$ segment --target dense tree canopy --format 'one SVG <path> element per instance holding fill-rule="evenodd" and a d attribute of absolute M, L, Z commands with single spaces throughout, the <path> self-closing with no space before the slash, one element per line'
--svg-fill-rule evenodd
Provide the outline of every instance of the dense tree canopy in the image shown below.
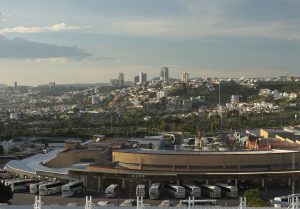
<path fill-rule="evenodd" d="M 244 195 L 246 198 L 247 202 L 247 206 L 250 207 L 260 207 L 267 206 L 267 203 L 263 200 L 261 198 L 260 194 L 259 189 L 250 189 L 245 191 Z"/>
<path fill-rule="evenodd" d="M 0 181 L 0 203 L 7 203 L 9 200 L 13 198 L 13 192 L 12 192 L 10 187 L 8 186 L 3 185 Z"/>

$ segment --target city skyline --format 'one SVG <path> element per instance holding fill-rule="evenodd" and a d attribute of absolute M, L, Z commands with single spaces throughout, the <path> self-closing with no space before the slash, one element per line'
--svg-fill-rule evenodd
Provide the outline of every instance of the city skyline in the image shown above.
<path fill-rule="evenodd" d="M 121 73 L 125 73 L 125 80 L 133 81 L 134 76 L 142 72 L 147 72 L 149 78 L 157 77 L 162 66 L 169 67 L 171 77 L 180 78 L 183 73 L 188 72 L 191 77 L 270 77 L 282 75 L 288 75 L 299 76 L 300 32 L 300 2 L 292 0 L 275 0 L 271 2 L 266 0 L 229 0 L 225 2 L 213 0 L 189 1 L 178 0 L 172 1 L 139 1 L 135 0 L 95 1 L 85 2 L 81 0 L 76 0 L 71 3 L 67 0 L 46 2 L 31 0 L 25 2 L 3 0 L 0 12 L 0 82 L 11 86 L 15 81 L 23 85 L 35 85 L 46 84 L 50 81 L 54 81 L 58 84 L 67 83 L 90 83 L 107 82 Z"/>

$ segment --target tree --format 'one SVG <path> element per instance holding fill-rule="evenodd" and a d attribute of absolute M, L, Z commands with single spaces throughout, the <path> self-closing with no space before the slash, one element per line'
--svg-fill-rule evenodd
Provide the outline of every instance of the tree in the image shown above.
<path fill-rule="evenodd" d="M 13 193 L 10 187 L 8 186 L 6 186 L 0 182 L 0 203 L 6 203 L 11 199 L 13 198 Z"/>
<path fill-rule="evenodd" d="M 2 145 L 0 145 L 0 156 L 4 155 L 4 149 Z"/>
<path fill-rule="evenodd" d="M 247 206 L 250 207 L 258 207 L 267 206 L 267 203 L 263 200 L 261 199 L 259 189 L 257 188 L 255 189 L 249 189 L 244 192 L 244 196 L 246 197 L 247 201 Z"/>

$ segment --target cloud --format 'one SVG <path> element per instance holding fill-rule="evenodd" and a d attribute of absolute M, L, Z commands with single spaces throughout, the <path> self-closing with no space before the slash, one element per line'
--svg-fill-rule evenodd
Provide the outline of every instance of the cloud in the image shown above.
<path fill-rule="evenodd" d="M 0 35 L 0 59 L 28 59 L 26 60 L 34 59 L 48 59 L 59 60 L 59 58 L 64 58 L 74 60 L 79 60 L 93 56 L 91 54 L 79 49 L 75 46 L 71 47 L 67 46 L 59 46 L 54 44 L 50 44 L 34 42 L 23 39 L 17 38 L 10 40 L 5 37 Z"/>
<path fill-rule="evenodd" d="M 78 30 L 82 28 L 84 28 L 83 27 L 72 25 L 71 25 L 64 23 L 59 23 L 50 26 L 34 27 L 30 27 L 20 26 L 9 28 L 5 28 L 0 30 L 0 33 L 33 33 L 50 32 L 68 31 L 70 30 Z"/>
<path fill-rule="evenodd" d="M 70 59 L 63 57 L 58 57 L 54 58 L 40 58 L 30 59 L 26 59 L 27 62 L 32 63 L 45 63 L 43 62 L 50 63 L 63 64 L 71 62 L 70 61 Z"/>
<path fill-rule="evenodd" d="M 295 39 L 300 39 L 300 3 L 296 3 L 281 1 L 283 4 L 270 4 L 265 2 L 261 7 L 260 1 L 256 0 L 255 5 L 252 1 L 242 0 L 228 0 L 224 1 L 208 0 L 189 0 L 183 5 L 180 14 L 175 13 L 162 16 L 143 16 L 131 15 L 121 18 L 108 20 L 109 22 L 108 27 L 103 27 L 102 33 L 123 34 L 129 36 L 147 37 L 182 38 L 196 38 L 216 36 L 219 37 L 260 37 L 264 38 L 288 40 Z M 245 8 L 251 8 L 249 12 L 244 12 Z M 244 10 L 242 14 L 238 11 Z M 280 11 L 284 13 L 279 15 Z M 271 14 L 266 16 L 265 14 Z"/>
<path fill-rule="evenodd" d="M 6 22 L 7 20 L 7 15 L 5 13 L 1 12 L 0 13 L 0 22 Z"/>
<path fill-rule="evenodd" d="M 97 61 L 111 61 L 120 62 L 120 60 L 116 58 L 112 57 L 109 57 L 104 56 L 100 57 L 96 57 L 92 60 Z"/>
<path fill-rule="evenodd" d="M 207 20 L 205 23 L 197 18 L 190 18 L 187 20 L 179 19 L 175 20 L 163 19 L 153 19 L 125 20 L 116 22 L 112 24 L 112 30 L 117 33 L 123 33 L 128 35 L 141 36 L 149 36 L 181 38 L 206 37 L 214 36 L 225 37 L 259 37 L 290 40 L 295 39 L 300 40 L 300 28 L 299 30 L 300 21 L 273 21 L 258 23 L 251 23 L 245 24 L 242 22 L 232 22 L 230 23 L 216 20 Z"/>

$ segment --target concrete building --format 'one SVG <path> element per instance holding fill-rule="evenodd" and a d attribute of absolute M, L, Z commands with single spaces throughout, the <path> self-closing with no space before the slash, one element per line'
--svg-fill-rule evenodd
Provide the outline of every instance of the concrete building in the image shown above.
<path fill-rule="evenodd" d="M 18 86 L 17 82 L 14 82 L 14 91 L 17 91 Z"/>
<path fill-rule="evenodd" d="M 134 84 L 138 84 L 139 82 L 139 76 L 135 76 L 134 79 Z"/>
<path fill-rule="evenodd" d="M 137 184 L 142 181 L 149 185 L 153 182 L 158 182 L 164 184 L 167 182 L 178 182 L 175 184 L 188 183 L 192 183 L 196 181 L 211 183 L 232 181 L 237 186 L 246 182 L 251 185 L 253 182 L 255 187 L 272 187 L 280 185 L 291 186 L 293 181 L 296 181 L 300 174 L 299 167 L 300 155 L 299 151 L 279 150 L 264 151 L 216 152 L 197 152 L 139 149 L 129 150 L 114 150 L 112 153 L 112 164 L 91 164 L 85 169 L 69 169 L 72 176 L 76 178 L 86 176 L 88 188 L 96 191 L 113 183 L 119 178 L 123 189 L 129 188 L 133 185 Z"/>
<path fill-rule="evenodd" d="M 160 80 L 163 82 L 168 82 L 169 78 L 169 71 L 168 67 L 162 67 L 160 73 Z"/>
<path fill-rule="evenodd" d="M 278 129 L 260 129 L 260 136 L 264 138 L 276 138 L 276 134 L 277 135 L 281 137 L 292 139 L 294 138 L 294 133 L 285 131 L 286 130 Z"/>
<path fill-rule="evenodd" d="M 91 98 L 91 102 L 92 104 L 96 104 L 99 103 L 99 95 L 92 95 Z"/>
<path fill-rule="evenodd" d="M 164 98 L 162 97 L 167 97 L 168 95 L 168 91 L 166 90 L 157 90 L 156 94 L 156 98 L 159 99 Z"/>
<path fill-rule="evenodd" d="M 182 82 L 183 82 L 187 83 L 189 80 L 189 73 L 185 73 L 183 74 L 182 75 Z"/>
<path fill-rule="evenodd" d="M 124 73 L 119 73 L 119 77 L 118 78 L 119 82 L 119 86 L 122 87 L 124 86 Z"/>
<path fill-rule="evenodd" d="M 117 79 L 111 79 L 110 82 L 111 86 L 115 87 L 119 86 L 119 80 Z"/>
<path fill-rule="evenodd" d="M 240 97 L 242 96 L 238 95 L 232 95 L 231 98 L 231 100 L 230 100 L 232 104 L 238 104 L 240 100 Z"/>
<path fill-rule="evenodd" d="M 140 72 L 139 75 L 139 83 L 142 84 L 147 82 L 147 74 L 142 72 Z"/>
<path fill-rule="evenodd" d="M 117 79 L 111 79 L 110 82 L 113 87 L 123 87 L 124 85 L 124 73 L 119 73 L 119 75 Z"/>
<path fill-rule="evenodd" d="M 56 83 L 54 82 L 49 82 L 49 88 L 51 89 L 55 87 Z"/>

